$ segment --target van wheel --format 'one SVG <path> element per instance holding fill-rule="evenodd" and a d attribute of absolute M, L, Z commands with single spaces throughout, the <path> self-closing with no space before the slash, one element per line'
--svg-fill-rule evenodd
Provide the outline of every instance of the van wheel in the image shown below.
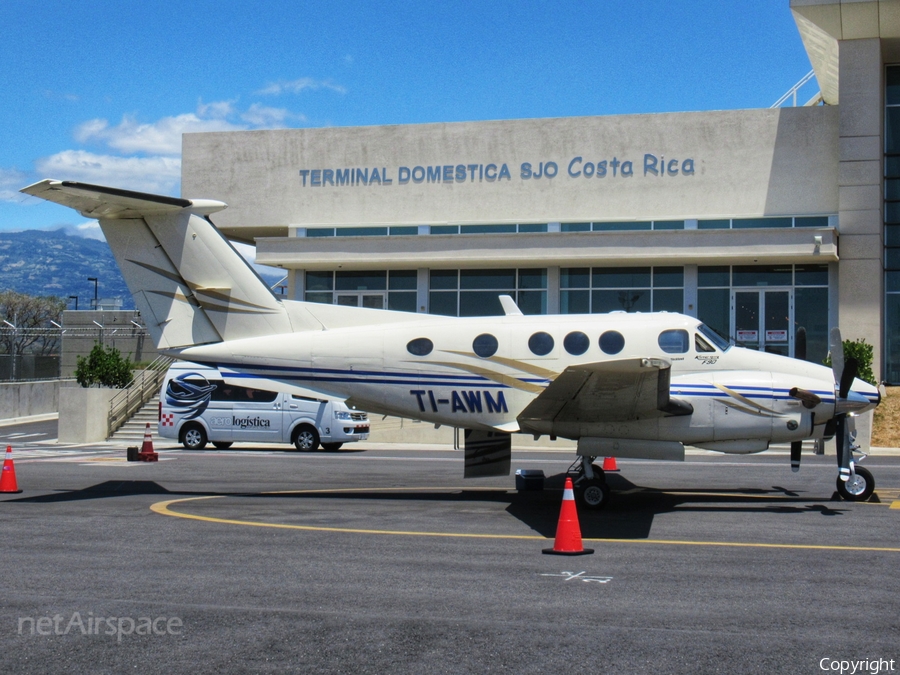
<path fill-rule="evenodd" d="M 342 447 L 343 443 L 339 442 L 335 442 L 333 443 L 323 443 L 322 446 L 324 450 L 331 452 L 339 450 Z"/>
<path fill-rule="evenodd" d="M 186 449 L 195 450 L 203 449 L 207 443 L 207 438 L 205 430 L 199 425 L 195 424 L 191 424 L 183 428 L 181 432 L 181 442 Z"/>
<path fill-rule="evenodd" d="M 214 447 L 221 450 L 227 449 L 231 447 L 233 443 L 229 442 L 220 441 L 216 442 L 214 440 L 213 445 Z"/>
<path fill-rule="evenodd" d="M 319 435 L 315 428 L 309 425 L 300 425 L 295 431 L 293 437 L 293 443 L 298 451 L 313 451 L 317 449 L 319 445 Z"/>

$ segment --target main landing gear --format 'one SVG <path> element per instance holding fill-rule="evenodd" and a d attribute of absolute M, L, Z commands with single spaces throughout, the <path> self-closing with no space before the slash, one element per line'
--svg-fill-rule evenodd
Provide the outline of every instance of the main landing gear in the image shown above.
<path fill-rule="evenodd" d="M 576 498 L 582 506 L 596 511 L 606 506 L 610 497 L 610 490 L 606 480 L 604 471 L 597 465 L 593 463 L 596 457 L 579 457 L 569 468 L 567 473 L 572 479 Z"/>

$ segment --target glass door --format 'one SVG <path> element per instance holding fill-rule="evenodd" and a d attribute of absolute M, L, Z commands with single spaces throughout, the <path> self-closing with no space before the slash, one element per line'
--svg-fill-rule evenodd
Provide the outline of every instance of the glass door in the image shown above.
<path fill-rule="evenodd" d="M 386 305 L 386 293 L 380 292 L 341 292 L 336 294 L 336 304 L 344 306 L 361 307 L 376 309 L 384 309 Z"/>
<path fill-rule="evenodd" d="M 792 323 L 791 315 L 793 310 L 792 291 L 788 290 L 734 290 L 732 297 L 732 334 L 739 345 L 749 348 L 789 356 L 793 356 L 793 342 L 790 327 Z"/>

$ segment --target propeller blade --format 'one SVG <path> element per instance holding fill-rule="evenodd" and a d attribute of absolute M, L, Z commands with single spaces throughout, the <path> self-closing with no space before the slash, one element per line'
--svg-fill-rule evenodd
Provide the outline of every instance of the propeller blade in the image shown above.
<path fill-rule="evenodd" d="M 798 472 L 800 467 L 802 441 L 795 441 L 791 443 L 791 468 L 792 472 Z"/>
<path fill-rule="evenodd" d="M 850 447 L 849 430 L 847 422 L 846 415 L 840 415 L 837 419 L 837 428 L 835 437 L 837 454 L 837 460 L 839 468 L 839 479 L 846 482 L 850 476 Z"/>
<path fill-rule="evenodd" d="M 845 360 L 846 362 L 840 378 L 839 397 L 846 399 L 850 392 L 854 378 L 855 379 L 858 372 L 859 365 L 857 359 L 851 357 Z"/>
<path fill-rule="evenodd" d="M 807 356 L 807 330 L 802 326 L 797 329 L 795 339 L 795 359 L 806 360 Z"/>
<path fill-rule="evenodd" d="M 835 382 L 839 382 L 844 370 L 844 364 L 843 343 L 841 337 L 841 333 L 839 327 L 835 327 L 831 329 L 829 345 L 832 364 L 832 368 Z"/>

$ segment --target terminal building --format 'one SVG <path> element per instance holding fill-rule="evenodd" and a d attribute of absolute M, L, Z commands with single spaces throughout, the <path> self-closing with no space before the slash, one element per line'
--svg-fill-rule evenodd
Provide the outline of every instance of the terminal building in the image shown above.
<path fill-rule="evenodd" d="M 528 314 L 673 311 L 695 316 L 745 346 L 821 362 L 826 357 L 829 328 L 840 325 L 845 339 L 864 339 L 875 348 L 875 377 L 900 385 L 900 0 L 790 0 L 790 7 L 819 83 L 820 95 L 807 106 L 766 109 L 407 125 L 186 134 L 183 139 L 183 196 L 221 200 L 230 206 L 212 219 L 228 237 L 257 245 L 257 262 L 285 269 L 288 297 L 299 300 L 469 317 L 502 313 L 497 295 L 509 293 Z"/>

